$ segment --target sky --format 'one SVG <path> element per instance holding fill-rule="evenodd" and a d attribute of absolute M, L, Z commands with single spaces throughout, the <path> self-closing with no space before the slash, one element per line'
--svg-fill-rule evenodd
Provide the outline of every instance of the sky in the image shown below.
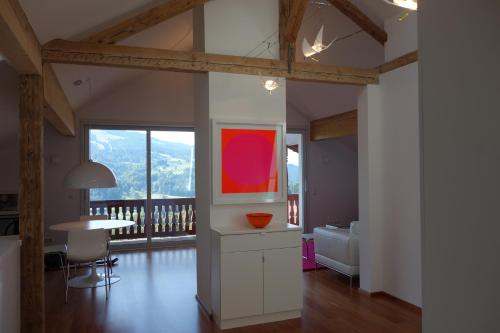
<path fill-rule="evenodd" d="M 168 142 L 183 143 L 183 144 L 194 145 L 194 132 L 188 131 L 152 131 L 151 134 L 152 138 Z"/>
<path fill-rule="evenodd" d="M 289 149 L 288 150 L 288 155 L 287 162 L 288 164 L 292 164 L 298 166 L 299 166 L 299 154 Z"/>

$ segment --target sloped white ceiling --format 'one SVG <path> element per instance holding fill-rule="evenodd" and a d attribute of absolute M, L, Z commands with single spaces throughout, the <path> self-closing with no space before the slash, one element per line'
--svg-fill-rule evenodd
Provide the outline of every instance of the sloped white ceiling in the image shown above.
<path fill-rule="evenodd" d="M 155 5 L 163 1 L 139 0 L 122 0 L 118 1 L 104 0 L 67 0 L 63 1 L 45 0 L 21 0 L 22 5 L 38 37 L 42 44 L 56 38 L 78 40 L 111 24 Z M 140 79 L 147 71 L 89 66 L 55 65 L 55 70 L 72 106 L 77 110 L 118 89 L 129 81 Z M 355 109 L 359 87 L 303 82 L 288 82 L 287 96 L 288 102 L 312 120 Z M 192 12 L 187 12 L 131 37 L 119 43 L 127 45 L 182 50 L 192 50 Z M 363 31 L 352 38 L 335 44 L 319 57 L 321 63 L 344 66 L 373 67 L 383 62 L 383 47 Z M 302 44 L 302 38 L 306 37 L 312 41 L 321 25 L 325 24 L 325 37 L 327 41 L 336 36 L 342 36 L 360 30 L 355 24 L 331 6 L 323 6 L 318 9 L 317 5 L 310 4 L 298 38 L 298 45 Z M 381 0 L 352 0 L 377 23 L 382 25 L 384 19 L 398 13 L 397 8 L 387 5 Z M 72 84 L 79 79 L 83 82 L 79 87 Z M 301 53 L 297 50 L 297 60 L 303 61 Z M 255 46 L 249 44 L 249 50 Z"/>
<path fill-rule="evenodd" d="M 142 0 L 121 0 L 117 1 L 109 0 L 66 0 L 62 1 L 52 0 L 19 0 L 40 42 L 43 44 L 55 38 L 72 39 L 78 39 L 87 35 L 92 32 L 98 31 L 111 22 L 114 22 L 133 13 L 139 12 L 162 1 Z"/>

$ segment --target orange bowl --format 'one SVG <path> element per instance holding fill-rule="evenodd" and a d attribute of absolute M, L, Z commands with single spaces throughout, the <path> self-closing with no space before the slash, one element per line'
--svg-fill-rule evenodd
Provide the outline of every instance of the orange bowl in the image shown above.
<path fill-rule="evenodd" d="M 273 214 L 265 213 L 248 213 L 250 214 L 246 214 L 247 219 L 250 224 L 256 228 L 263 228 L 269 224 L 273 216 Z"/>

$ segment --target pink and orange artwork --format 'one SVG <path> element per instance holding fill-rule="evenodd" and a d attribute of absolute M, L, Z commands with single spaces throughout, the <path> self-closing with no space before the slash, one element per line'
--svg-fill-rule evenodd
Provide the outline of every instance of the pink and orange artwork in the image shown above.
<path fill-rule="evenodd" d="M 229 128 L 221 128 L 221 135 L 220 147 L 221 157 L 221 193 L 226 194 L 263 193 L 278 192 L 279 187 L 278 180 L 277 141 L 277 130 L 273 129 L 251 129 Z"/>

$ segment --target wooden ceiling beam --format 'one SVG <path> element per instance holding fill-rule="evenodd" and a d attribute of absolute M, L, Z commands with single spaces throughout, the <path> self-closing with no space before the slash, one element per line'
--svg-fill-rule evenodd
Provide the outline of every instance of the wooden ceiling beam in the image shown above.
<path fill-rule="evenodd" d="M 43 66 L 43 81 L 45 105 L 44 115 L 47 120 L 57 129 L 60 134 L 67 136 L 75 136 L 75 115 L 65 94 L 64 93 L 51 64 L 45 63 Z"/>
<path fill-rule="evenodd" d="M 42 65 L 41 47 L 25 14 L 17 0 L 0 0 L 0 51 L 6 59 L 9 64 L 21 75 L 33 75 L 44 76 L 43 80 L 45 103 L 47 110 L 45 114 L 49 122 L 63 135 L 75 135 L 75 130 L 74 113 L 50 65 Z M 43 74 L 48 73 L 46 77 Z"/>
<path fill-rule="evenodd" d="M 287 60 L 288 50 L 288 44 L 286 38 L 286 28 L 288 20 L 289 12 L 289 8 L 290 0 L 279 0 L 279 34 L 280 56 L 280 60 Z"/>
<path fill-rule="evenodd" d="M 381 44 L 384 45 L 387 40 L 387 33 L 380 27 L 375 23 L 356 6 L 348 0 L 329 0 L 331 4 L 344 14 Z"/>
<path fill-rule="evenodd" d="M 210 0 L 171 0 L 134 16 L 124 20 L 112 26 L 94 34 L 84 39 L 83 41 L 108 44 L 113 44 L 158 24 L 168 19 L 190 10 L 197 6 L 202 5 Z"/>
<path fill-rule="evenodd" d="M 332 116 L 316 120 L 310 122 L 310 137 L 311 141 L 316 141 L 321 140 L 338 138 L 351 135 L 357 135 L 357 110 L 353 110 Z"/>
<path fill-rule="evenodd" d="M 418 51 L 413 51 L 383 64 L 374 68 L 377 70 L 382 74 L 410 64 L 418 61 Z"/>
<path fill-rule="evenodd" d="M 286 40 L 290 43 L 295 43 L 301 26 L 306 9 L 309 2 L 308 0 L 290 0 L 290 5 L 285 31 L 285 36 Z"/>
<path fill-rule="evenodd" d="M 252 75 L 279 77 L 295 80 L 323 82 L 357 85 L 362 85 L 374 83 L 378 83 L 378 71 L 371 69 L 365 69 L 333 66 L 308 63 L 294 63 L 292 70 L 288 72 L 288 65 L 286 61 L 279 60 L 190 52 L 125 46 L 119 45 L 110 45 L 82 42 L 74 42 L 62 40 L 54 40 L 45 45 L 42 52 L 44 62 L 128 68 L 188 72 L 217 72 Z"/>
<path fill-rule="evenodd" d="M 42 70 L 41 47 L 23 10 L 18 1 L 6 0 L 0 0 L 0 51 L 10 65 L 14 67 L 19 74 L 31 74 L 42 75 Z"/>

